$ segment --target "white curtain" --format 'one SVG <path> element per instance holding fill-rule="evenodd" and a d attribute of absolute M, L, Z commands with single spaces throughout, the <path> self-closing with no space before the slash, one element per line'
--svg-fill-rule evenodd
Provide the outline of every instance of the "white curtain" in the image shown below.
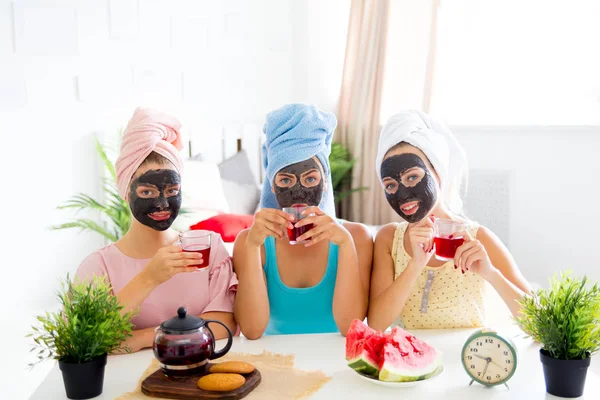
<path fill-rule="evenodd" d="M 368 190 L 353 194 L 343 205 L 343 217 L 354 221 L 378 225 L 400 220 L 387 203 L 375 169 L 375 160 L 380 129 L 385 119 L 402 109 L 413 108 L 428 111 L 431 99 L 431 92 L 433 84 L 438 0 L 418 2 L 403 0 L 353 0 L 351 5 L 344 71 L 339 104 L 337 140 L 341 141 L 358 161 L 353 169 L 352 188 L 367 187 Z"/>

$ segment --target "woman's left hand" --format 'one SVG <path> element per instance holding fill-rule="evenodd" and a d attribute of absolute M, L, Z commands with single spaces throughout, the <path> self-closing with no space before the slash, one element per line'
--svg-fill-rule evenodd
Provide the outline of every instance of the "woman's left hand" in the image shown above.
<path fill-rule="evenodd" d="M 313 224 L 313 228 L 296 239 L 300 241 L 310 240 L 305 244 L 306 248 L 324 240 L 328 240 L 334 244 L 342 246 L 352 241 L 352 236 L 342 225 L 337 223 L 335 220 L 325 213 L 318 207 L 310 207 L 305 210 L 302 213 L 305 217 L 294 225 L 296 227 L 300 227 Z M 306 215 L 315 214 L 312 216 L 308 216 Z"/>
<path fill-rule="evenodd" d="M 464 242 L 457 250 L 455 254 L 454 261 L 455 268 L 460 268 L 462 273 L 466 271 L 471 271 L 478 274 L 487 280 L 495 268 L 492 263 L 484 246 L 480 241 L 471 237 L 467 231 L 455 233 L 454 236 L 457 237 L 463 236 Z"/>

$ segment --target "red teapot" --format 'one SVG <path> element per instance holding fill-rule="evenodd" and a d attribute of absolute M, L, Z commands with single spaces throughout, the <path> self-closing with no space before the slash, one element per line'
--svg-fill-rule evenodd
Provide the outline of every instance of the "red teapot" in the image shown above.
<path fill-rule="evenodd" d="M 177 316 L 165 321 L 157 328 L 153 346 L 154 355 L 159 362 L 162 370 L 167 376 L 185 376 L 205 373 L 209 361 L 222 357 L 231 349 L 233 336 L 228 327 L 220 321 L 203 319 L 192 315 L 187 315 L 186 307 L 180 307 L 177 311 Z M 228 333 L 228 342 L 221 350 L 216 351 L 214 334 L 207 325 L 211 323 L 217 323 L 223 326 Z"/>

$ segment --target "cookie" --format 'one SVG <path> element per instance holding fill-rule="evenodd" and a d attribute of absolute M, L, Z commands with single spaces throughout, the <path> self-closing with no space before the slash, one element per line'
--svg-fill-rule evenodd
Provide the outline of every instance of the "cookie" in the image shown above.
<path fill-rule="evenodd" d="M 212 391 L 225 392 L 234 390 L 239 388 L 245 384 L 245 378 L 241 375 L 237 374 L 223 373 L 213 373 L 202 377 L 198 380 L 197 385 L 200 389 L 207 391 Z"/>
<path fill-rule="evenodd" d="M 255 368 L 252 364 L 240 361 L 228 361 L 212 365 L 209 369 L 209 373 L 224 373 L 247 374 L 253 372 Z"/>

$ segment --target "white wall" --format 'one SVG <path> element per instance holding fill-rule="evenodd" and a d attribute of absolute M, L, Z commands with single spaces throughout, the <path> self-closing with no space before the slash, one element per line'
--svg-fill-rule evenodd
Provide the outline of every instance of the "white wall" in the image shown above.
<path fill-rule="evenodd" d="M 516 127 L 472 128 L 459 127 L 452 129 L 465 148 L 472 168 L 485 168 L 511 171 L 510 204 L 510 235 L 508 245 L 519 266 L 529 280 L 545 285 L 550 275 L 562 270 L 572 269 L 577 275 L 588 274 L 590 278 L 600 281 L 600 271 L 594 260 L 597 243 L 595 239 L 597 227 L 600 222 L 600 209 L 597 205 L 600 192 L 597 182 L 600 174 L 600 164 L 598 160 L 598 149 L 600 145 L 600 127 Z"/>
<path fill-rule="evenodd" d="M 54 295 L 59 279 L 74 271 L 85 256 L 103 244 L 97 235 L 66 231 L 51 231 L 48 227 L 67 220 L 72 214 L 55 210 L 56 206 L 77 192 L 99 195 L 101 169 L 93 147 L 93 135 L 112 136 L 126 123 L 137 105 L 155 106 L 174 113 L 184 122 L 195 144 L 220 133 L 218 129 L 224 123 L 261 123 L 267 111 L 293 99 L 293 48 L 294 44 L 292 0 L 214 1 L 182 0 L 113 0 L 107 1 L 45 0 L 0 1 L 0 121 L 4 168 L 1 207 L 5 216 L 1 263 L 4 273 L 0 302 L 3 306 L 1 335 L 5 360 L 0 367 L 0 398 L 26 399 L 53 363 L 48 361 L 29 372 L 24 367 L 35 358 L 28 355 L 29 341 L 24 338 L 36 314 L 56 306 Z"/>
<path fill-rule="evenodd" d="M 336 112 L 340 91 L 343 69 L 347 31 L 350 7 L 350 0 L 301 0 L 292 2 L 294 50 L 293 61 L 294 74 L 293 91 L 295 102 L 301 102 L 312 103 L 327 111 Z"/>

